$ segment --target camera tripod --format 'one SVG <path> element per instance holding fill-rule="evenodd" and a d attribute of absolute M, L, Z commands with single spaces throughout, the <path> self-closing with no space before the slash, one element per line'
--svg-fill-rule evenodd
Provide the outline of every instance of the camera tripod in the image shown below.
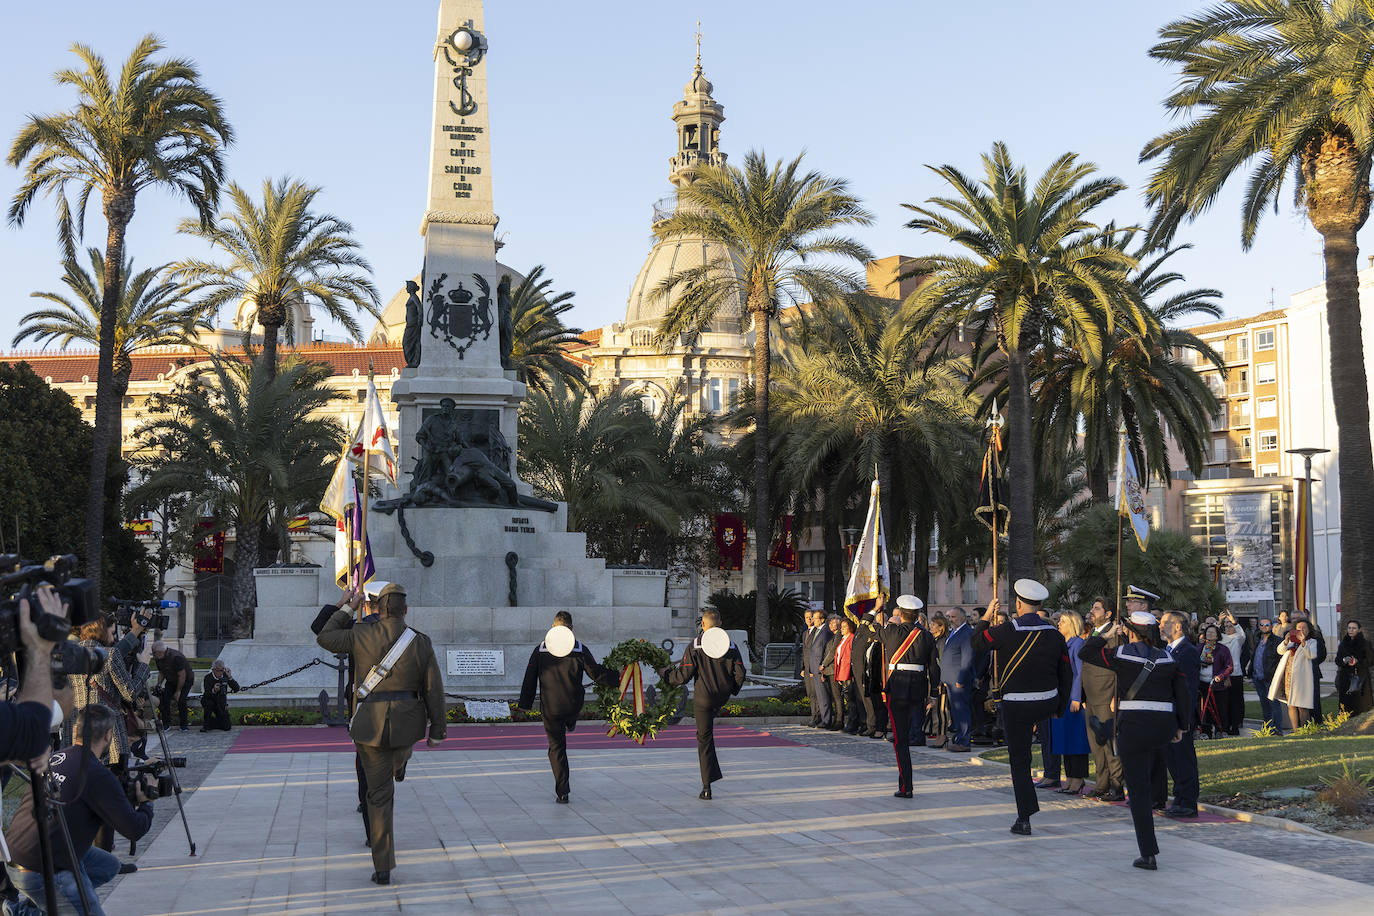
<path fill-rule="evenodd" d="M 167 762 L 167 772 L 171 777 L 174 789 L 173 794 L 184 829 L 189 848 L 189 856 L 196 857 L 196 845 L 193 840 L 181 798 L 182 788 L 180 781 L 176 774 L 177 767 L 171 765 L 172 759 L 165 732 L 160 716 L 160 710 L 153 702 L 151 692 L 145 679 L 139 696 L 147 702 L 149 708 L 153 713 L 152 717 L 164 760 Z M 130 844 L 130 855 L 136 854 L 136 840 Z"/>

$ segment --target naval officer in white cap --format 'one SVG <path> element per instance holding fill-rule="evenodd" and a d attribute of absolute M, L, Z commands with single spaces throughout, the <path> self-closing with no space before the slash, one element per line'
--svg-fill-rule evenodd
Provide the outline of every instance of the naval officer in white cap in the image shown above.
<path fill-rule="evenodd" d="M 999 708 L 1009 752 L 1013 787 L 1017 806 L 1017 818 L 1011 828 L 1012 834 L 1031 835 L 1029 819 L 1039 808 L 1031 775 L 1032 737 L 1035 724 L 1052 716 L 1062 716 L 1067 709 L 1073 677 L 1065 640 L 1054 625 L 1037 614 L 1049 593 L 1044 585 L 1032 579 L 1018 579 L 1013 585 L 1017 613 L 1006 623 L 990 627 L 973 637 L 974 652 L 991 652 L 994 680 L 1000 701 Z M 999 600 L 993 598 L 983 619 L 992 625 L 999 609 Z"/>

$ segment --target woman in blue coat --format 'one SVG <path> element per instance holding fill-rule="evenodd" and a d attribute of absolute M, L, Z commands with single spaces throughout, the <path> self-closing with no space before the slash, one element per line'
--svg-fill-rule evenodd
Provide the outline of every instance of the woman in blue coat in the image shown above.
<path fill-rule="evenodd" d="M 1084 625 L 1083 618 L 1076 612 L 1070 610 L 1062 612 L 1057 626 L 1065 638 L 1073 676 L 1068 710 L 1062 717 L 1050 719 L 1050 753 L 1062 759 L 1066 784 L 1055 791 L 1072 796 L 1082 792 L 1088 772 L 1088 765 L 1091 749 L 1088 742 L 1081 684 L 1082 662 L 1078 653 L 1084 642 L 1083 635 Z"/>

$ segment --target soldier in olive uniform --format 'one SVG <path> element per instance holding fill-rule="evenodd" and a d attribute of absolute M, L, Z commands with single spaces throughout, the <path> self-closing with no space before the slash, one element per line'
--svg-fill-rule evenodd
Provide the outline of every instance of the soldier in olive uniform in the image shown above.
<path fill-rule="evenodd" d="M 392 832 L 394 788 L 392 780 L 402 781 L 415 743 L 425 737 L 428 726 L 428 745 L 435 748 L 446 735 L 445 707 L 441 673 L 429 637 L 405 626 L 406 591 L 394 581 L 383 588 L 377 600 L 380 616 L 375 624 L 350 628 L 351 611 L 345 607 L 334 613 L 317 637 L 317 643 L 328 652 L 354 654 L 359 672 L 366 672 L 357 688 L 356 710 L 350 728 L 363 767 L 367 789 L 369 839 L 374 865 L 373 882 L 387 885 L 396 862 Z M 410 641 L 380 681 L 373 683 L 372 673 L 404 637 Z"/>

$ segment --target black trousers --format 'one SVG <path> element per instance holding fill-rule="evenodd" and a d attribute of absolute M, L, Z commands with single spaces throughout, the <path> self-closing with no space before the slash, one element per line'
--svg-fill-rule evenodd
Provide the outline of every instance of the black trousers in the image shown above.
<path fill-rule="evenodd" d="M 818 677 L 804 672 L 803 680 L 811 711 L 810 725 L 815 726 L 821 724 L 821 705 L 816 695 L 817 689 Z"/>
<path fill-rule="evenodd" d="M 825 676 L 825 683 L 830 692 L 831 697 L 832 719 L 831 723 L 832 727 L 841 729 L 845 726 L 846 716 L 845 699 L 842 686 L 836 679 L 834 675 Z"/>
<path fill-rule="evenodd" d="M 1233 675 L 1230 680 L 1231 685 L 1228 691 L 1228 734 L 1238 735 L 1245 717 L 1245 704 L 1244 697 L 1245 677 Z"/>
<path fill-rule="evenodd" d="M 839 684 L 843 696 L 845 713 L 842 724 L 844 730 L 851 733 L 858 732 L 863 726 L 863 710 L 860 702 L 856 680 L 851 675 L 850 679 Z"/>
<path fill-rule="evenodd" d="M 545 718 L 544 723 L 548 745 L 548 757 L 555 781 L 555 793 L 560 796 L 570 794 L 570 772 L 566 748 L 567 723 L 563 719 Z"/>
<path fill-rule="evenodd" d="M 913 706 L 905 703 L 889 700 L 888 704 L 890 729 L 894 738 L 894 748 L 899 775 L 898 790 L 904 792 L 912 790 L 912 766 L 910 748 L 911 723 Z"/>
<path fill-rule="evenodd" d="M 1033 732 L 1037 723 L 1050 717 L 1057 710 L 1058 700 L 1054 699 L 1026 702 L 1004 700 L 1000 704 L 1006 743 L 1008 748 L 1012 782 L 1019 819 L 1027 819 L 1039 810 L 1031 769 Z"/>
<path fill-rule="evenodd" d="M 202 702 L 204 709 L 204 730 L 216 729 L 228 731 L 232 728 L 227 699 L 222 696 L 217 698 L 203 698 Z"/>
<path fill-rule="evenodd" d="M 1196 809 L 1199 795 L 1199 779 L 1192 731 L 1187 731 L 1181 741 L 1167 744 L 1153 752 L 1152 773 L 1152 798 L 1155 805 L 1165 804 L 1168 797 L 1168 779 L 1172 778 L 1174 804 L 1180 808 Z"/>
<path fill-rule="evenodd" d="M 856 667 L 854 681 L 859 700 L 862 705 L 862 715 L 859 730 L 877 734 L 885 730 L 885 723 L 879 723 L 879 706 L 868 692 L 868 682 L 861 669 Z"/>
<path fill-rule="evenodd" d="M 1169 745 L 1176 729 L 1176 721 L 1172 713 L 1129 711 L 1122 714 L 1118 722 L 1116 743 L 1129 797 L 1129 804 L 1139 851 L 1142 856 L 1158 855 L 1158 849 L 1151 803 L 1159 801 L 1155 794 L 1153 770 L 1158 759 Z"/>
<path fill-rule="evenodd" d="M 180 691 L 176 691 L 171 683 L 164 684 L 164 688 L 159 701 L 159 714 L 164 727 L 171 727 L 171 708 L 174 700 L 176 704 L 179 719 L 178 726 L 183 729 L 188 727 L 189 712 L 188 705 L 188 698 L 192 685 L 188 682 Z"/>
<path fill-rule="evenodd" d="M 714 718 L 719 708 L 714 706 L 705 698 L 694 699 L 694 715 L 696 726 L 697 747 L 702 787 L 707 788 L 714 782 L 723 778 L 718 759 L 714 737 Z"/>

